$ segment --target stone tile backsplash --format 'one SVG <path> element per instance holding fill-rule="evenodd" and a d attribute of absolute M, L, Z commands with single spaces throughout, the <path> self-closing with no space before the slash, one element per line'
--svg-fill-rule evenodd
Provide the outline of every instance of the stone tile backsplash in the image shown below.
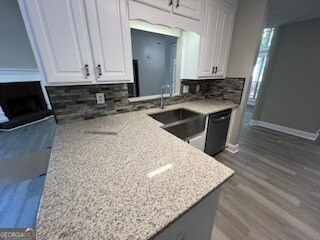
<path fill-rule="evenodd" d="M 46 87 L 55 116 L 58 123 L 63 123 L 94 118 L 97 117 L 145 109 L 159 107 L 160 103 L 159 99 L 135 102 L 130 102 L 128 99 L 128 93 L 127 84 L 98 84 L 96 85 L 85 85 L 63 86 L 48 86 Z M 174 99 L 166 98 L 165 101 L 167 105 L 190 101 L 199 100 L 205 98 L 210 98 L 228 101 L 236 103 L 240 103 L 244 83 L 244 79 L 226 78 L 227 79 L 215 80 L 203 80 L 199 81 L 189 80 L 182 80 L 181 89 L 183 85 L 189 85 L 189 93 L 175 96 Z M 96 104 L 96 93 L 104 93 L 106 103 L 100 105 Z M 196 93 L 196 85 L 200 85 L 200 91 Z"/>
<path fill-rule="evenodd" d="M 193 80 L 182 80 L 182 84 L 185 85 L 189 85 L 190 91 L 190 93 L 194 93 L 196 90 L 196 85 L 200 84 L 200 88 L 201 94 L 205 96 L 207 98 L 211 98 L 219 100 L 229 101 L 240 105 L 245 79 L 243 78 L 225 78 L 227 79 L 207 80 L 201 80 L 197 81 Z"/>

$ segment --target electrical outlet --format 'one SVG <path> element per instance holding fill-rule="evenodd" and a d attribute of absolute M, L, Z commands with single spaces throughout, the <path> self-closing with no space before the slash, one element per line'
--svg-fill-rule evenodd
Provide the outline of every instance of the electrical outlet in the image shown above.
<path fill-rule="evenodd" d="M 196 92 L 199 92 L 200 90 L 200 85 L 196 85 Z"/>
<path fill-rule="evenodd" d="M 183 93 L 189 93 L 189 85 L 183 85 Z"/>
<path fill-rule="evenodd" d="M 105 102 L 105 100 L 104 93 L 96 93 L 96 98 L 97 104 L 104 104 Z"/>

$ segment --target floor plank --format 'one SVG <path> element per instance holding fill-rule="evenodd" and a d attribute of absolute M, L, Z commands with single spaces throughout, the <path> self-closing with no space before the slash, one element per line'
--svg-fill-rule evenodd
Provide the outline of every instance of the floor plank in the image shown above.
<path fill-rule="evenodd" d="M 45 180 L 45 176 L 41 176 L 18 183 L 4 187 L 1 192 L 0 196 L 1 200 L 0 207 L 0 228 L 23 228 L 34 227 L 36 223 L 36 218 L 39 206 L 40 201 L 42 194 Z"/>
<path fill-rule="evenodd" d="M 0 188 L 0 228 L 24 228 L 35 227 L 37 214 L 45 180 L 45 175 L 41 175 L 13 184 Z M 8 132 L 0 131 L 0 163 L 5 164 L 8 159 L 16 159 L 15 164 L 19 164 L 19 160 L 33 160 L 29 157 L 37 158 L 39 152 L 41 156 L 43 156 L 42 151 L 46 152 L 44 156 L 48 156 L 48 148 L 51 148 L 53 143 L 56 126 L 54 118 L 52 118 Z M 21 163 L 21 166 L 16 168 L 21 172 L 24 168 L 29 171 L 30 166 L 24 166 L 25 163 Z M 12 174 L 15 168 L 12 168 L 12 171 L 7 175 Z M 0 180 L 5 178 L 4 176 L 0 176 Z M 24 176 L 32 176 L 29 173 Z M 0 173 L 5 174 L 4 170 Z"/>
<path fill-rule="evenodd" d="M 246 113 L 240 140 L 240 152 L 234 155 L 225 151 L 219 154 L 215 158 L 236 171 L 235 176 L 223 186 L 213 233 L 212 240 L 228 239 L 233 240 L 249 239 L 302 240 L 320 240 L 320 140 L 312 141 L 262 128 L 250 126 L 249 122 L 252 112 L 252 108 L 248 108 Z"/>
<path fill-rule="evenodd" d="M 3 159 L 20 155 L 29 152 L 31 152 L 52 147 L 53 141 L 55 135 L 56 127 L 55 120 L 52 116 L 51 118 L 26 126 L 10 131 L 0 131 L 0 162 L 2 158 Z"/>

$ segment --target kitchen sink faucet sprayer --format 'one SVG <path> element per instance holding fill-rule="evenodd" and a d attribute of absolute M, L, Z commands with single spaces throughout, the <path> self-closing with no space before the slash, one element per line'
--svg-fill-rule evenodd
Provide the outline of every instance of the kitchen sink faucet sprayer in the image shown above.
<path fill-rule="evenodd" d="M 161 96 L 160 109 L 164 109 L 164 101 L 163 96 L 164 88 L 168 88 L 170 92 L 170 97 L 173 98 L 173 95 L 171 87 L 168 85 L 163 85 L 161 89 Z"/>

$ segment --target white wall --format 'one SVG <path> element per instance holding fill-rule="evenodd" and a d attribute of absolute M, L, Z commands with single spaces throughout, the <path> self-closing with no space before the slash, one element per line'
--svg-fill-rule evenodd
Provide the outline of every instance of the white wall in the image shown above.
<path fill-rule="evenodd" d="M 177 39 L 169 36 L 165 36 L 166 40 L 166 51 L 165 70 L 165 77 L 164 84 L 168 84 L 168 85 L 172 86 L 173 82 L 173 59 L 176 59 L 177 45 L 176 47 L 177 41 Z M 174 45 L 176 46 L 173 46 Z"/>
<path fill-rule="evenodd" d="M 243 118 L 246 107 L 249 92 L 251 84 L 251 77 L 257 54 L 261 40 L 263 30 L 265 25 L 268 8 L 268 0 L 240 0 L 237 9 L 234 28 L 227 71 L 227 77 L 244 78 L 246 79 L 242 97 L 241 104 L 235 113 L 233 122 L 231 122 L 229 144 L 236 145 L 238 144 L 239 136 L 239 132 L 241 128 Z"/>
<path fill-rule="evenodd" d="M 0 65 L 0 69 L 37 69 L 37 66 L 32 50 L 26 31 L 22 18 L 18 4 L 16 0 L 0 0 Z"/>
<path fill-rule="evenodd" d="M 160 94 L 162 85 L 165 83 L 169 83 L 170 71 L 170 51 L 171 45 L 177 41 L 175 37 L 166 36 L 154 33 L 148 32 L 132 29 L 132 37 L 133 59 L 138 60 L 139 76 L 140 96 L 144 96 L 155 95 Z"/>
<path fill-rule="evenodd" d="M 254 120 L 265 122 L 314 134 L 320 129 L 320 113 L 319 109 L 320 97 L 320 69 L 319 65 L 320 53 L 320 18 L 317 19 L 280 27 L 275 37 L 275 43 L 272 48 L 269 63 L 263 81 L 253 117 Z"/>

